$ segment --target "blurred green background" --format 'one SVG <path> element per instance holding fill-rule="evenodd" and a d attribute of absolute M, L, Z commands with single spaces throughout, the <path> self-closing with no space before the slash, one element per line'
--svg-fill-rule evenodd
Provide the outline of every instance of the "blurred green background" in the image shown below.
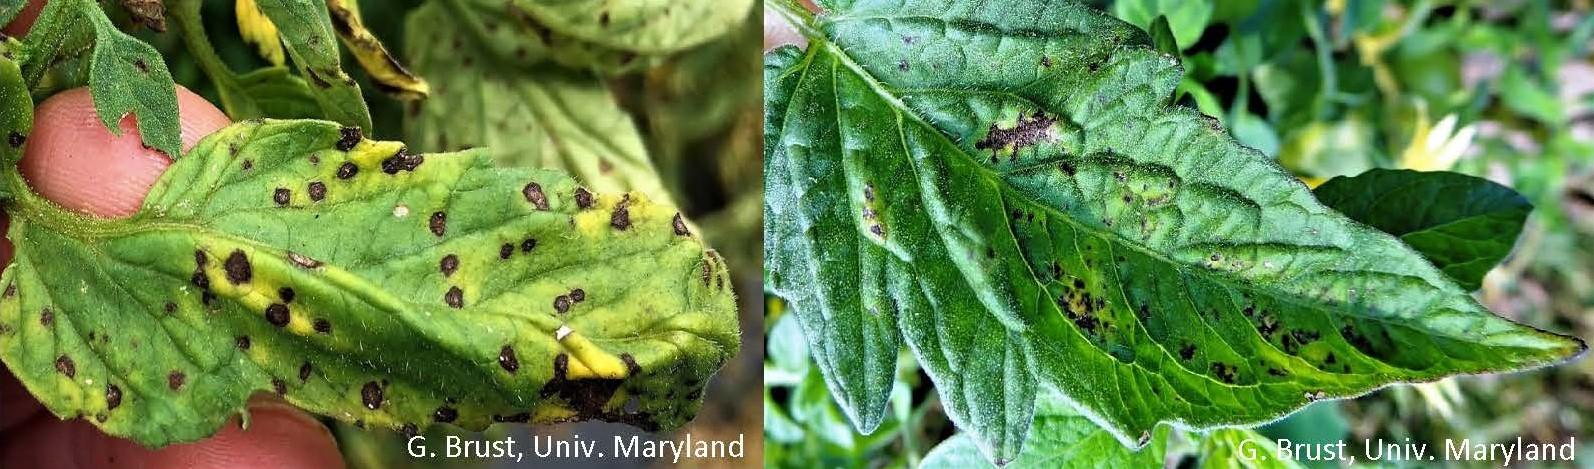
<path fill-rule="evenodd" d="M 1594 337 L 1594 45 L 1594 1 L 1502 0 L 1489 1 L 1367 0 L 1124 0 L 1089 2 L 1143 28 L 1162 15 L 1168 19 L 1186 74 L 1175 99 L 1221 120 L 1236 139 L 1273 157 L 1312 186 L 1330 178 L 1382 167 L 1455 171 L 1487 178 L 1515 188 L 1536 205 L 1513 254 L 1487 277 L 1477 296 L 1500 316 L 1584 338 Z M 1442 449 L 1444 439 L 1507 443 L 1520 436 L 1527 442 L 1565 443 L 1569 437 L 1594 438 L 1594 360 L 1579 360 L 1560 366 L 1517 374 L 1452 378 L 1429 384 L 1390 387 L 1353 400 L 1322 402 L 1260 429 L 1263 435 L 1302 442 L 1346 440 L 1349 454 L 1361 454 L 1363 439 L 1410 440 Z M 955 432 L 939 406 L 933 386 L 907 353 L 901 354 L 891 417 L 870 435 L 858 435 L 832 400 L 808 356 L 801 329 L 776 298 L 766 298 L 764 380 L 766 467 L 914 467 L 927 451 Z M 1178 452 L 1181 442 L 1170 448 L 1170 467 L 1190 467 L 1200 462 Z M 1577 459 L 1594 461 L 1594 447 L 1584 443 Z"/>
<path fill-rule="evenodd" d="M 681 464 L 690 467 L 744 467 L 755 463 L 763 450 L 759 422 L 761 299 L 760 295 L 761 247 L 761 98 L 758 38 L 761 23 L 756 8 L 734 31 L 709 42 L 667 57 L 654 67 L 609 78 L 607 85 L 637 126 L 664 186 L 709 242 L 729 263 L 742 304 L 743 348 L 709 383 L 703 409 L 692 423 L 672 434 L 650 435 L 628 425 L 592 422 L 548 426 L 498 425 L 485 432 L 488 438 L 515 437 L 518 447 L 528 452 L 526 461 L 417 459 L 406 456 L 403 436 L 388 430 L 368 430 L 327 420 L 351 468 L 547 467 L 550 463 L 533 459 L 528 443 L 534 435 L 579 436 L 607 443 L 612 435 L 675 440 L 690 432 L 694 439 L 734 440 L 743 433 L 747 459 L 698 460 Z M 240 73 L 269 66 L 239 35 L 233 0 L 205 0 L 201 13 L 206 32 L 216 52 L 231 69 Z M 176 82 L 219 104 L 216 88 L 186 51 L 176 30 L 161 33 L 130 25 L 136 36 L 160 49 Z M 425 2 L 421 0 L 358 0 L 365 25 L 403 62 L 406 13 Z M 373 118 L 372 139 L 403 140 L 405 104 L 378 91 L 345 48 L 343 68 L 360 83 Z M 671 466 L 668 461 L 606 459 L 555 461 L 562 468 L 611 468 Z M 433 442 L 448 434 L 467 434 L 453 427 L 435 426 L 422 432 Z M 122 8 L 106 8 L 124 25 L 130 24 Z M 455 149 L 411 148 L 425 152 Z"/>

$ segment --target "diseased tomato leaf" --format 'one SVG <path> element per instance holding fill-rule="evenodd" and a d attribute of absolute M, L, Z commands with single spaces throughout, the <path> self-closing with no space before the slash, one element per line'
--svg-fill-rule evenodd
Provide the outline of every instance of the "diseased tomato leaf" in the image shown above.
<path fill-rule="evenodd" d="M 1144 31 L 1082 5 L 1038 0 L 838 1 L 815 21 L 807 52 L 788 47 L 766 55 L 766 288 L 790 301 L 832 392 L 862 430 L 872 425 L 892 379 L 882 365 L 898 340 L 905 341 L 935 383 L 951 417 L 994 462 L 1019 456 L 1037 387 L 1054 387 L 1127 445 L 1145 444 L 1161 421 L 1197 428 L 1263 423 L 1317 400 L 1355 396 L 1392 383 L 1432 380 L 1451 375 L 1519 370 L 1559 362 L 1586 349 L 1581 341 L 1497 318 L 1401 240 L 1355 222 L 1319 203 L 1308 188 L 1265 156 L 1234 141 L 1215 120 L 1168 101 L 1182 74 L 1177 59 L 1157 51 Z"/>
<path fill-rule="evenodd" d="M 174 158 L 181 156 L 180 133 L 175 85 L 163 59 L 153 47 L 119 30 L 95 2 L 84 0 L 61 0 L 47 3 L 21 44 L 22 75 L 30 86 L 38 83 L 51 67 L 88 49 L 88 84 L 97 116 L 112 133 L 121 134 L 120 122 L 125 116 L 134 115 L 144 145 L 158 150 Z"/>
<path fill-rule="evenodd" d="M 338 39 L 333 32 L 333 25 L 325 0 L 257 0 L 257 6 L 279 33 L 281 41 L 293 63 L 310 85 L 310 92 L 319 104 L 326 119 L 367 130 L 371 128 L 371 117 L 358 85 L 342 68 Z"/>
<path fill-rule="evenodd" d="M 1510 188 L 1482 178 L 1451 172 L 1423 172 L 1408 170 L 1375 169 L 1353 177 L 1335 177 L 1313 190 L 1319 201 L 1353 219 L 1398 237 L 1468 290 L 1480 289 L 1484 275 L 1510 253 L 1533 207 L 1528 200 Z"/>
<path fill-rule="evenodd" d="M 492 53 L 491 37 L 475 33 L 448 16 L 443 4 L 426 4 L 410 14 L 409 54 L 418 74 L 438 85 L 431 98 L 417 104 L 405 121 L 407 140 L 419 148 L 445 151 L 479 146 L 493 148 L 499 163 L 564 170 L 597 191 L 640 191 L 655 200 L 670 200 L 651 162 L 635 123 L 618 104 L 601 78 L 593 73 L 546 66 L 528 67 Z"/>
<path fill-rule="evenodd" d="M 706 381 L 738 347 L 737 313 L 724 261 L 687 228 L 679 213 L 640 194 L 592 192 L 554 171 L 494 168 L 485 152 L 415 155 L 396 142 L 365 141 L 358 130 L 325 121 L 251 121 L 234 124 L 208 137 L 168 169 L 132 218 L 105 221 L 67 212 L 30 193 L 15 168 L 23 142 L 4 147 L 4 182 L 14 196 L 7 208 L 16 257 L 0 279 L 0 359 L 47 408 L 62 418 L 84 417 L 106 432 L 153 446 L 208 437 L 255 392 L 271 392 L 306 410 L 355 424 L 413 432 L 436 421 L 477 429 L 494 422 L 619 421 L 653 431 L 679 427 L 698 410 Z M 0 133 L 27 136 L 31 104 L 12 63 L 0 60 L 3 105 Z"/>
<path fill-rule="evenodd" d="M 1017 458 L 1006 462 L 1001 467 L 1009 469 L 1130 468 L 1146 468 L 1163 467 L 1170 431 L 1168 426 L 1160 426 L 1147 446 L 1138 450 L 1128 448 L 1118 442 L 1111 433 L 1098 426 L 1087 417 L 1078 413 L 1067 401 L 1066 397 L 1049 391 L 1037 401 L 1033 425 L 1029 431 L 1028 444 Z M 940 443 L 926 455 L 918 469 L 994 469 L 998 467 L 985 459 L 974 439 L 967 434 L 959 434 Z"/>

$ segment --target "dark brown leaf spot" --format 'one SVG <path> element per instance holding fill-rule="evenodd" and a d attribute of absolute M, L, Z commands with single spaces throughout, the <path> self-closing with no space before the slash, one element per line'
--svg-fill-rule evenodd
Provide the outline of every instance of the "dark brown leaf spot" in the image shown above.
<path fill-rule="evenodd" d="M 301 381 L 306 381 L 310 376 L 313 369 L 312 364 L 307 361 L 302 363 L 298 375 Z"/>
<path fill-rule="evenodd" d="M 459 265 L 459 261 L 456 255 L 452 254 L 446 254 L 439 262 L 439 270 L 445 277 L 450 276 L 457 271 Z"/>
<path fill-rule="evenodd" d="M 119 407 L 122 402 L 122 392 L 120 388 L 114 384 L 107 384 L 105 395 L 107 410 L 113 410 L 118 407 Z"/>
<path fill-rule="evenodd" d="M 424 156 L 419 154 L 412 154 L 408 152 L 407 148 L 400 148 L 395 154 L 385 159 L 381 163 L 381 167 L 383 172 L 390 175 L 395 175 L 401 171 L 413 171 L 421 165 L 424 161 Z"/>
<path fill-rule="evenodd" d="M 290 251 L 288 254 L 289 259 L 297 265 L 304 268 L 317 268 L 323 264 L 319 261 L 307 256 Z"/>
<path fill-rule="evenodd" d="M 511 345 L 504 345 L 501 349 L 498 361 L 502 368 L 511 373 L 517 372 L 520 366 L 516 355 Z"/>
<path fill-rule="evenodd" d="M 533 238 L 528 238 L 521 241 L 520 248 L 523 253 L 527 253 L 531 251 L 536 248 L 537 244 L 537 240 Z"/>
<path fill-rule="evenodd" d="M 574 193 L 574 197 L 579 209 L 590 209 L 594 202 L 593 195 L 588 190 L 583 187 L 577 187 Z"/>
<path fill-rule="evenodd" d="M 511 243 L 503 243 L 500 247 L 499 255 L 500 259 L 509 259 L 514 252 L 515 246 Z"/>
<path fill-rule="evenodd" d="M 431 233 L 438 237 L 442 237 L 446 233 L 447 217 L 446 213 L 442 211 L 438 211 L 431 214 L 428 224 Z"/>
<path fill-rule="evenodd" d="M 435 410 L 433 415 L 434 421 L 442 423 L 450 423 L 456 420 L 458 416 L 457 410 L 451 407 L 445 405 L 440 407 Z"/>
<path fill-rule="evenodd" d="M 567 313 L 571 305 L 571 301 L 568 295 L 561 295 L 556 297 L 553 303 L 554 308 L 558 314 L 563 314 Z"/>
<path fill-rule="evenodd" d="M 245 253 L 241 250 L 233 250 L 224 262 L 224 267 L 228 281 L 235 285 L 247 283 L 252 279 L 252 267 Z"/>
<path fill-rule="evenodd" d="M 610 223 L 613 228 L 623 231 L 629 228 L 631 224 L 628 207 L 630 201 L 629 195 L 625 195 L 615 206 L 611 215 L 611 219 Z"/>
<path fill-rule="evenodd" d="M 69 378 L 75 378 L 75 363 L 71 358 L 65 355 L 60 355 L 55 362 L 55 369 L 61 374 Z"/>
<path fill-rule="evenodd" d="M 312 201 L 320 201 L 324 199 L 326 194 L 326 188 L 325 184 L 319 181 L 309 183 L 308 188 L 308 192 L 309 196 Z"/>
<path fill-rule="evenodd" d="M 351 151 L 363 138 L 360 127 L 350 127 L 342 127 L 340 130 L 340 138 L 336 144 L 336 148 L 341 151 Z"/>
<path fill-rule="evenodd" d="M 583 289 L 577 288 L 572 290 L 569 294 L 570 299 L 575 302 L 580 302 L 584 301 L 586 297 Z"/>
<path fill-rule="evenodd" d="M 290 318 L 289 308 L 285 305 L 280 303 L 274 303 L 267 307 L 265 311 L 265 317 L 271 325 L 281 328 L 287 325 Z"/>
<path fill-rule="evenodd" d="M 278 188 L 273 191 L 273 201 L 280 206 L 286 206 L 290 202 L 291 192 L 288 188 Z"/>
<path fill-rule="evenodd" d="M 42 309 L 40 316 L 40 324 L 45 327 L 49 327 L 53 326 L 55 316 L 51 308 L 46 307 Z"/>
<path fill-rule="evenodd" d="M 376 382 L 372 381 L 364 384 L 361 390 L 361 395 L 362 401 L 366 408 L 373 410 L 380 408 L 383 402 L 384 389 Z"/>
<path fill-rule="evenodd" d="M 681 236 L 689 236 L 690 232 L 686 224 L 685 224 L 683 216 L 678 212 L 673 218 L 672 223 L 673 229 L 675 234 Z"/>
<path fill-rule="evenodd" d="M 247 336 L 239 336 L 235 338 L 235 345 L 238 349 L 243 350 L 248 350 L 251 346 L 251 339 Z"/>
<path fill-rule="evenodd" d="M 186 380 L 186 376 L 183 372 L 176 370 L 172 370 L 168 376 L 168 386 L 173 391 L 180 391 Z"/>
<path fill-rule="evenodd" d="M 314 321 L 313 326 L 315 332 L 325 335 L 330 334 L 332 326 L 328 320 L 323 318 L 319 318 Z"/>
<path fill-rule="evenodd" d="M 296 292 L 290 287 L 282 287 L 278 289 L 278 294 L 283 303 L 289 303 L 293 302 L 296 297 Z"/>
<path fill-rule="evenodd" d="M 175 313 L 177 309 L 177 305 L 172 302 L 168 302 L 164 305 L 164 309 L 167 314 L 171 314 Z"/>
<path fill-rule="evenodd" d="M 444 302 L 450 307 L 456 309 L 462 308 L 463 304 L 463 294 L 461 289 L 457 286 L 451 286 L 444 296 Z"/>
<path fill-rule="evenodd" d="M 532 182 L 523 187 L 522 193 L 527 202 L 532 204 L 536 209 L 544 211 L 549 210 L 549 204 L 547 198 L 540 185 L 536 182 Z"/>
<path fill-rule="evenodd" d="M 13 148 L 21 148 L 25 142 L 26 136 L 16 131 L 11 131 L 8 136 L 8 143 Z"/>
<path fill-rule="evenodd" d="M 287 393 L 286 383 L 280 379 L 273 378 L 271 382 L 274 392 L 279 396 L 283 396 Z"/>
<path fill-rule="evenodd" d="M 351 162 L 345 162 L 340 165 L 335 175 L 340 179 L 346 180 L 351 178 L 358 174 L 359 170 L 357 166 Z"/>
<path fill-rule="evenodd" d="M 1050 130 L 1057 120 L 1038 111 L 1027 117 L 1021 116 L 1013 128 L 1004 129 L 993 123 L 990 127 L 985 138 L 975 143 L 975 148 L 996 150 L 1005 149 L 1015 151 L 1027 147 L 1032 146 L 1041 141 L 1051 139 Z"/>

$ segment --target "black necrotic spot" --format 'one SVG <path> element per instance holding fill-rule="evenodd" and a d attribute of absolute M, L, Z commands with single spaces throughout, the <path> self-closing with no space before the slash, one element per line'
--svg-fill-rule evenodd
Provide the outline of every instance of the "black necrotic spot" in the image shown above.
<path fill-rule="evenodd" d="M 224 267 L 228 281 L 235 285 L 249 282 L 252 277 L 252 268 L 246 254 L 240 250 L 234 250 L 229 255 L 224 264 Z"/>
<path fill-rule="evenodd" d="M 278 291 L 279 296 L 284 303 L 289 303 L 293 302 L 296 297 L 296 293 L 292 288 L 288 287 L 281 287 Z"/>
<path fill-rule="evenodd" d="M 309 183 L 308 188 L 308 192 L 309 196 L 312 201 L 320 201 L 324 199 L 326 194 L 326 188 L 325 184 L 319 181 Z"/>
<path fill-rule="evenodd" d="M 42 326 L 49 327 L 53 325 L 54 321 L 54 314 L 52 309 L 47 307 L 42 309 L 40 316 L 40 323 Z"/>
<path fill-rule="evenodd" d="M 505 416 L 501 415 L 495 415 L 491 417 L 495 422 L 502 423 L 524 423 L 530 421 L 530 414 L 524 412 Z"/>
<path fill-rule="evenodd" d="M 678 212 L 673 218 L 672 223 L 674 234 L 682 236 L 688 236 L 690 233 L 684 221 L 683 216 Z"/>
<path fill-rule="evenodd" d="M 625 195 L 615 206 L 611 215 L 611 226 L 616 229 L 622 231 L 628 229 L 631 224 L 629 213 L 629 195 Z"/>
<path fill-rule="evenodd" d="M 562 314 L 567 313 L 571 305 L 571 301 L 568 295 L 560 295 L 554 299 L 553 305 L 556 312 Z"/>
<path fill-rule="evenodd" d="M 588 190 L 583 187 L 577 187 L 574 193 L 574 197 L 577 204 L 580 209 L 589 209 L 594 203 L 593 195 Z"/>
<path fill-rule="evenodd" d="M 350 151 L 362 140 L 363 136 L 360 127 L 344 127 L 340 129 L 340 138 L 336 144 L 336 148 L 341 151 Z"/>
<path fill-rule="evenodd" d="M 289 310 L 286 305 L 279 303 L 274 303 L 267 307 L 265 311 L 265 317 L 271 325 L 281 328 L 287 325 L 290 318 Z"/>
<path fill-rule="evenodd" d="M 400 432 L 406 437 L 412 437 L 419 433 L 418 426 L 413 423 L 406 423 L 400 427 Z"/>
<path fill-rule="evenodd" d="M 522 194 L 527 201 L 532 204 L 537 210 L 549 211 L 549 203 L 539 183 L 532 182 L 523 187 Z"/>
<path fill-rule="evenodd" d="M 172 314 L 176 312 L 177 307 L 175 303 L 171 302 L 167 302 L 164 307 L 166 314 Z"/>
<path fill-rule="evenodd" d="M 75 377 L 75 363 L 71 358 L 65 355 L 60 355 L 55 362 L 55 369 L 61 374 L 69 378 Z"/>
<path fill-rule="evenodd" d="M 321 318 L 323 319 L 316 319 L 313 324 L 313 327 L 316 332 L 322 334 L 330 334 L 331 328 L 331 324 L 327 319 Z"/>
<path fill-rule="evenodd" d="M 248 350 L 251 346 L 251 339 L 247 336 L 239 336 L 235 338 L 235 344 L 238 349 L 243 350 Z"/>
<path fill-rule="evenodd" d="M 447 217 L 446 213 L 442 211 L 438 211 L 431 214 L 428 223 L 431 233 L 438 237 L 442 237 L 446 233 Z"/>
<path fill-rule="evenodd" d="M 452 254 L 446 254 L 439 262 L 439 270 L 445 277 L 450 276 L 458 270 L 459 261 L 456 255 Z"/>
<path fill-rule="evenodd" d="M 313 369 L 311 362 L 306 361 L 300 366 L 298 375 L 302 382 L 308 379 Z"/>
<path fill-rule="evenodd" d="M 511 345 L 504 345 L 501 349 L 498 361 L 501 367 L 510 373 L 514 373 L 518 371 L 519 367 L 518 359 Z"/>
<path fill-rule="evenodd" d="M 435 422 L 446 423 L 450 423 L 456 420 L 458 416 L 457 410 L 448 406 L 441 406 L 435 410 L 433 417 Z"/>
<path fill-rule="evenodd" d="M 194 257 L 197 268 L 202 268 L 206 266 L 208 262 L 208 257 L 206 253 L 202 250 L 195 250 Z"/>
<path fill-rule="evenodd" d="M 280 379 L 273 378 L 271 382 L 274 392 L 279 396 L 284 396 L 287 390 L 286 387 L 286 383 Z"/>
<path fill-rule="evenodd" d="M 280 206 L 285 206 L 289 203 L 291 196 L 291 192 L 288 188 L 279 188 L 274 189 L 273 196 L 273 201 Z"/>
<path fill-rule="evenodd" d="M 8 142 L 12 148 L 20 148 L 25 142 L 26 136 L 16 131 L 11 131 L 8 136 Z"/>
<path fill-rule="evenodd" d="M 107 410 L 113 410 L 121 404 L 122 400 L 122 392 L 119 387 L 113 384 L 107 384 L 105 395 L 107 407 Z"/>
<path fill-rule="evenodd" d="M 522 252 L 529 252 L 535 248 L 537 244 L 536 240 L 532 238 L 527 238 L 521 242 L 520 248 Z"/>
<path fill-rule="evenodd" d="M 451 286 L 444 296 L 444 301 L 450 308 L 458 309 L 463 306 L 463 297 L 462 290 L 457 286 Z"/>
<path fill-rule="evenodd" d="M 381 167 L 383 172 L 390 175 L 394 175 L 401 171 L 413 171 L 421 165 L 424 161 L 424 156 L 417 154 L 412 154 L 408 152 L 407 148 L 400 148 L 395 154 L 385 159 L 381 163 Z"/>
<path fill-rule="evenodd" d="M 335 175 L 340 179 L 348 180 L 358 174 L 358 167 L 351 162 L 346 162 L 340 165 Z"/>
<path fill-rule="evenodd" d="M 513 253 L 515 249 L 514 245 L 510 243 L 506 243 L 500 246 L 499 257 L 502 259 L 508 259 Z"/>
<path fill-rule="evenodd" d="M 585 293 L 583 289 L 577 288 L 572 290 L 569 294 L 570 299 L 575 302 L 579 302 L 584 301 L 585 297 Z"/>
<path fill-rule="evenodd" d="M 361 395 L 362 401 L 367 408 L 373 410 L 380 408 L 383 402 L 383 396 L 384 392 L 382 388 L 378 383 L 372 381 L 364 384 L 361 390 Z"/>
<path fill-rule="evenodd" d="M 180 390 L 186 380 L 186 376 L 183 372 L 176 370 L 172 370 L 168 376 L 168 385 L 171 390 L 176 391 Z"/>

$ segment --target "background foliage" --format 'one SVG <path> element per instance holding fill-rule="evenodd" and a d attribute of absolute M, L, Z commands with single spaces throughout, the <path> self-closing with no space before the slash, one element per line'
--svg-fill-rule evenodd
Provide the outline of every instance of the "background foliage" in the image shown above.
<path fill-rule="evenodd" d="M 1588 338 L 1594 306 L 1594 55 L 1594 5 L 1587 1 L 1275 0 L 1172 1 L 1126 0 L 1092 2 L 1121 18 L 1146 28 L 1164 17 L 1171 35 L 1158 44 L 1180 52 L 1186 73 L 1176 99 L 1222 121 L 1236 139 L 1275 158 L 1311 185 L 1376 168 L 1448 170 L 1484 177 L 1517 190 L 1535 206 L 1514 252 L 1483 280 L 1477 295 L 1496 313 L 1519 321 Z M 1564 443 L 1568 437 L 1588 435 L 1594 424 L 1594 365 L 1585 361 L 1514 375 L 1453 378 L 1430 384 L 1392 387 L 1355 400 L 1323 402 L 1258 430 L 1262 435 L 1304 441 L 1346 440 L 1356 455 L 1362 438 L 1410 439 L 1440 448 L 1445 438 L 1500 442 L 1521 436 L 1527 441 Z M 776 299 L 767 299 L 765 381 L 766 464 L 772 467 L 916 467 L 933 446 L 954 434 L 927 378 L 904 352 L 899 361 L 899 381 L 892 394 L 892 415 L 871 435 L 858 435 L 833 403 L 803 347 L 802 332 Z M 1174 441 L 1167 456 L 1184 464 L 1198 463 L 1192 442 Z"/>

